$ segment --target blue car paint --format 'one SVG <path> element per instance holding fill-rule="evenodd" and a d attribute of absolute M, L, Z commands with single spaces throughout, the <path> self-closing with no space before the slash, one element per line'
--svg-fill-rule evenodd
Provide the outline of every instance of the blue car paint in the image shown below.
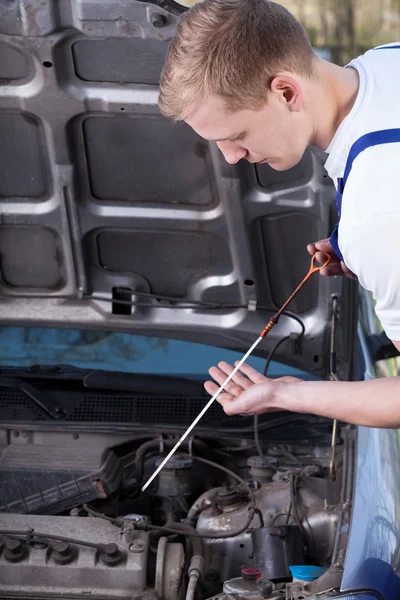
<path fill-rule="evenodd" d="M 400 522 L 400 430 L 357 427 L 357 452 L 352 519 L 341 590 L 375 590 L 386 600 L 400 599 Z M 374 378 L 374 366 L 368 351 L 367 337 L 359 322 L 357 330 L 359 346 L 358 358 L 363 362 L 363 376 L 359 379 L 370 380 Z"/>
<path fill-rule="evenodd" d="M 400 599 L 400 524 L 400 431 L 358 427 L 356 478 L 351 528 L 341 589 L 344 591 L 369 589 L 377 591 L 387 600 Z"/>
<path fill-rule="evenodd" d="M 28 367 L 34 365 L 67 364 L 82 368 L 111 370 L 127 372 L 206 377 L 210 366 L 224 360 L 231 363 L 241 358 L 241 353 L 206 345 L 164 338 L 149 337 L 138 335 L 96 331 L 85 331 L 49 328 L 2 327 L 0 331 L 0 366 Z M 307 374 L 272 361 L 269 372 L 271 376 L 293 375 L 308 379 L 312 378 Z M 264 367 L 265 359 L 253 356 L 246 362 L 259 370 Z"/>

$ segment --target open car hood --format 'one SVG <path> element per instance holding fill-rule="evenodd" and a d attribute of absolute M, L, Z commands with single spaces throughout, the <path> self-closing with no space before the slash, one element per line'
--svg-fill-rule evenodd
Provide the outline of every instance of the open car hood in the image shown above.
<path fill-rule="evenodd" d="M 167 47 L 182 8 L 173 2 L 103 0 L 19 1 L 1 3 L 0 33 L 0 132 L 1 144 L 0 208 L 1 325 L 64 327 L 120 331 L 187 340 L 245 351 L 310 268 L 306 244 L 327 236 L 335 222 L 334 187 L 323 169 L 324 154 L 310 148 L 298 166 L 286 172 L 275 172 L 267 165 L 227 165 L 215 144 L 203 141 L 187 125 L 173 126 L 157 111 L 158 80 Z M 292 303 L 289 309 L 304 322 L 305 332 L 300 344 L 283 344 L 275 358 L 319 376 L 327 375 L 332 297 L 339 298 L 337 349 L 339 376 L 352 377 L 358 285 L 346 279 L 314 277 Z M 255 352 L 263 357 L 282 336 L 302 332 L 299 323 L 285 315 Z"/>

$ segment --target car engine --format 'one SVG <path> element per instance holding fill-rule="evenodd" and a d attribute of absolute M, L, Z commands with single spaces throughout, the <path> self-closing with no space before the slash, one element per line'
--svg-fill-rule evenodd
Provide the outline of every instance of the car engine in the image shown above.
<path fill-rule="evenodd" d="M 263 455 L 257 452 L 253 440 L 229 436 L 193 437 L 169 462 L 146 492 L 140 493 L 141 486 L 176 441 L 173 435 L 154 433 L 135 437 L 125 435 L 123 443 L 111 445 L 106 434 L 80 434 L 74 453 L 69 457 L 71 435 L 66 433 L 57 447 L 64 456 L 64 473 L 56 471 L 55 433 L 15 439 L 10 435 L 1 447 L 0 462 L 0 582 L 1 598 L 63 598 L 192 600 L 253 598 L 303 598 L 340 585 L 350 516 L 353 449 L 350 429 L 341 428 L 334 444 L 295 439 L 284 444 L 266 441 Z M 311 565 L 319 569 L 320 576 L 312 582 L 296 581 L 289 568 L 294 565 Z M 91 492 L 89 496 L 83 470 L 88 468 L 88 457 L 98 457 L 99 465 L 92 465 Z M 48 469 L 43 468 L 45 454 L 48 460 Z M 18 502 L 14 494 L 18 486 Z"/>

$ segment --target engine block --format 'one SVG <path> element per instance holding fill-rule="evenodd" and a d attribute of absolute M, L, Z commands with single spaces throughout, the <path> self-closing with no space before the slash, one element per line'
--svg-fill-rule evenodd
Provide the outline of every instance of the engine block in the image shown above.
<path fill-rule="evenodd" d="M 0 539 L 0 592 L 2 597 L 13 596 L 20 598 L 45 597 L 67 597 L 114 598 L 133 599 L 139 597 L 150 600 L 155 599 L 155 592 L 146 588 L 147 564 L 149 545 L 149 533 L 136 530 L 128 524 L 121 529 L 102 519 L 62 516 L 15 515 L 2 513 L 0 517 L 0 531 L 23 530 L 64 537 L 102 545 L 99 549 L 63 541 L 38 539 L 30 543 L 1 534 Z"/>

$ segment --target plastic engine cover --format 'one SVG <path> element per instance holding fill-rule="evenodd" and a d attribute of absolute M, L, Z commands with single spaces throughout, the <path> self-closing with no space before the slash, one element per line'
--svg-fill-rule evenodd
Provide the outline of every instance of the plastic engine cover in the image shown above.
<path fill-rule="evenodd" d="M 24 444 L 14 443 L 0 450 L 0 512 L 15 513 L 34 513 L 57 514 L 75 506 L 99 498 L 104 498 L 117 489 L 120 481 L 120 463 L 112 450 L 104 451 L 104 447 L 61 447 L 45 445 Z"/>

